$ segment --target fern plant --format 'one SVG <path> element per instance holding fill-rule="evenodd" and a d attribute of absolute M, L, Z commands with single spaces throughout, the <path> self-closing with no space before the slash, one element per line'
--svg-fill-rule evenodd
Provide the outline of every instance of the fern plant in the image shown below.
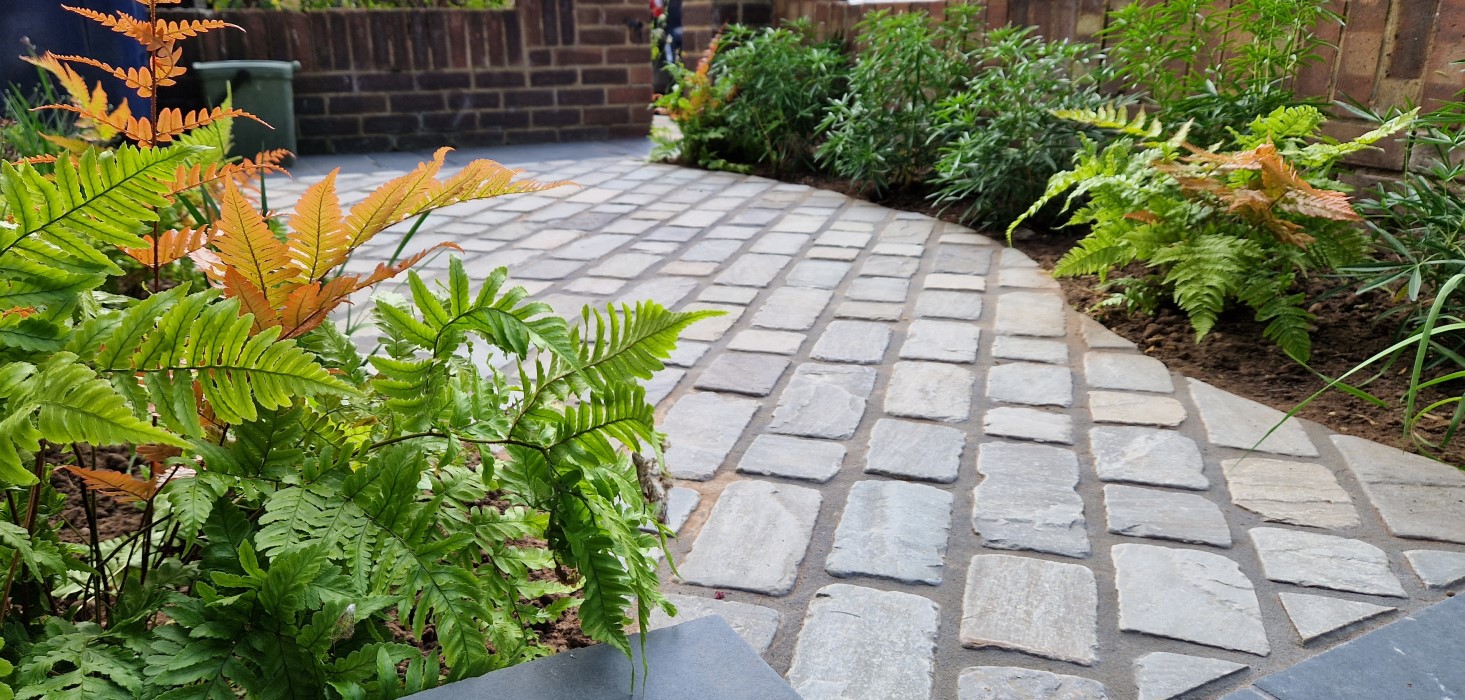
<path fill-rule="evenodd" d="M 1111 272 L 1139 261 L 1149 269 L 1144 277 L 1117 281 L 1125 292 L 1113 302 L 1150 312 L 1159 296 L 1168 296 L 1189 318 L 1198 342 L 1213 329 L 1222 311 L 1236 302 L 1248 306 L 1265 326 L 1264 335 L 1301 362 L 1310 356 L 1310 313 L 1304 308 L 1304 295 L 1296 290 L 1299 277 L 1317 270 L 1332 271 L 1360 259 L 1368 244 L 1341 184 L 1327 177 L 1328 169 L 1343 156 L 1362 149 L 1408 126 L 1414 114 L 1405 114 L 1352 141 L 1341 143 L 1315 137 L 1324 117 L 1312 107 L 1281 108 L 1255 120 L 1235 140 L 1235 150 L 1216 153 L 1187 143 L 1188 124 L 1164 140 L 1165 126 L 1141 110 L 1132 118 L 1120 107 L 1057 112 L 1060 117 L 1119 132 L 1123 137 L 1102 149 L 1086 138 L 1072 169 L 1052 176 L 1042 197 L 1009 227 L 1008 231 L 1066 193 L 1064 208 L 1073 210 L 1067 225 L 1088 225 L 1089 233 L 1055 265 L 1055 275 L 1095 274 L 1106 283 Z"/>
<path fill-rule="evenodd" d="M 496 270 L 477 284 L 456 259 L 435 287 L 412 273 L 409 300 L 375 304 L 384 352 L 366 358 L 328 316 L 351 295 L 408 269 L 421 255 L 356 276 L 340 270 L 348 254 L 386 227 L 454 203 L 558 186 L 525 180 L 492 161 L 476 161 L 443 178 L 445 151 L 343 211 L 331 176 L 307 190 L 286 225 L 271 228 L 239 177 L 260 167 L 206 160 L 233 109 L 199 115 L 120 116 L 101 98 L 68 108 L 125 139 L 121 145 L 76 144 L 55 158 L 0 164 L 0 491 L 0 614 L 6 682 L 18 697 L 177 698 L 392 698 L 543 655 L 536 628 L 575 613 L 588 636 L 630 653 L 627 626 L 661 604 L 652 552 L 663 543 L 631 455 L 659 455 L 660 440 L 639 382 L 660 369 L 681 330 L 707 313 L 673 313 L 653 303 L 585 311 L 577 325 L 555 316 Z M 189 258 L 205 273 L 200 287 L 186 283 L 129 298 L 103 292 L 124 257 L 158 269 Z M 209 29 L 99 16 L 105 24 L 147 43 Z M 98 498 L 137 512 L 135 530 L 103 540 L 96 519 Z M 181 72 L 174 51 L 132 81 L 150 92 Z M 476 345 L 488 345 L 517 364 L 515 379 L 466 359 Z M 109 453 L 125 465 L 106 468 Z"/>

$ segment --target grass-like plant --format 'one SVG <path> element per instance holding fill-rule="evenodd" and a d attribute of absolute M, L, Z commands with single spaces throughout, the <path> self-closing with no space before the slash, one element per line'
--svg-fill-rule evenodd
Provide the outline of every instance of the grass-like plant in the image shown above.
<path fill-rule="evenodd" d="M 1253 120 L 1246 133 L 1238 134 L 1233 150 L 1213 152 L 1186 142 L 1186 127 L 1166 138 L 1161 122 L 1141 112 L 1132 118 L 1118 108 L 1062 112 L 1058 115 L 1125 135 L 1104 149 L 1087 140 L 1072 169 L 1052 176 L 1043 195 L 1008 230 L 1067 192 L 1065 208 L 1075 207 L 1067 225 L 1088 225 L 1090 233 L 1055 265 L 1055 275 L 1097 274 L 1104 282 L 1112 271 L 1140 261 L 1148 269 L 1146 276 L 1113 281 L 1124 290 L 1111 301 L 1139 311 L 1151 311 L 1164 295 L 1187 314 L 1198 340 L 1211 331 L 1223 309 L 1238 302 L 1251 308 L 1265 327 L 1263 335 L 1302 362 L 1310 355 L 1309 325 L 1312 318 L 1295 286 L 1299 276 L 1319 270 L 1329 272 L 1361 260 L 1367 242 L 1342 185 L 1327 176 L 1335 162 L 1408 126 L 1414 113 L 1403 115 L 1350 142 L 1338 143 L 1315 137 L 1325 118 L 1314 107 L 1283 108 Z"/>
<path fill-rule="evenodd" d="M 450 204 L 558 185 L 514 179 L 517 172 L 481 160 L 443 177 L 444 152 L 344 210 L 329 177 L 307 189 L 288 222 L 274 230 L 241 185 L 260 165 L 220 161 L 232 108 L 186 114 L 165 109 L 135 116 L 71 73 L 67 63 L 94 64 L 151 96 L 183 72 L 176 41 L 223 24 L 161 22 L 151 4 L 149 20 L 81 12 L 149 47 L 150 66 L 123 70 L 83 57 L 40 57 L 66 84 L 82 127 L 121 145 L 79 142 L 53 157 L 0 164 L 0 614 L 4 640 L 0 693 L 18 697 L 165 698 L 392 698 L 546 654 L 535 631 L 575 608 L 587 635 L 630 653 L 626 627 L 666 602 L 657 591 L 655 513 L 646 501 L 632 454 L 659 455 L 661 442 L 639 382 L 658 370 L 681 330 L 707 313 L 673 313 L 653 303 L 585 311 L 575 325 L 508 284 L 506 269 L 473 281 L 457 259 L 435 286 L 411 273 L 408 298 L 374 304 L 383 351 L 367 357 L 327 318 L 351 293 L 404 271 L 416 258 L 357 277 L 338 270 L 348 253 L 391 225 Z M 119 256 L 158 269 L 195 260 L 208 284 L 148 288 L 132 298 L 99 291 L 121 271 Z M 114 500 L 137 517 L 134 529 L 104 540 L 97 525 L 98 500 Z M 514 378 L 468 360 L 472 346 L 488 346 L 515 365 Z"/>

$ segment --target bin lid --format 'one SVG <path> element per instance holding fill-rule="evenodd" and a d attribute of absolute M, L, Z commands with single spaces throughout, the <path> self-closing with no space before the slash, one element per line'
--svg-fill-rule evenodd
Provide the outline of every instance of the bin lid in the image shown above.
<path fill-rule="evenodd" d="M 224 60 L 226 61 L 194 62 L 191 67 L 203 78 L 231 78 L 240 71 L 246 71 L 256 78 L 269 78 L 289 80 L 300 67 L 299 61 L 243 60 Z"/>

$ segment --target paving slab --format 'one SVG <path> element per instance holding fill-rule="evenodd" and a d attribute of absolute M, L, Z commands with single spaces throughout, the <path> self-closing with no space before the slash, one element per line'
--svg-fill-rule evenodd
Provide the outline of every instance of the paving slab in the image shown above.
<path fill-rule="evenodd" d="M 1173 430 L 1142 427 L 1103 426 L 1090 429 L 1089 435 L 1094 467 L 1101 481 L 1120 482 L 1198 490 L 1209 489 L 1209 480 L 1203 472 L 1204 466 L 1200 450 L 1195 441 Z"/>
<path fill-rule="evenodd" d="M 883 408 L 890 415 L 950 422 L 963 421 L 969 416 L 975 375 L 968 370 L 944 363 L 900 361 L 894 365 Z"/>
<path fill-rule="evenodd" d="M 752 287 L 766 287 L 791 262 L 792 257 L 787 255 L 747 254 L 736 259 L 720 274 L 715 279 L 715 283 L 724 285 Z"/>
<path fill-rule="evenodd" d="M 1167 652 L 1152 652 L 1136 659 L 1134 667 L 1139 700 L 1169 700 L 1183 695 L 1215 681 L 1231 676 L 1247 669 L 1247 665 L 1224 660 Z"/>
<path fill-rule="evenodd" d="M 1048 446 L 998 442 L 988 442 L 978 447 L 977 470 L 984 478 L 973 492 L 972 525 L 986 548 L 1033 551 L 1083 558 L 1091 554 L 1082 498 L 1074 491 L 1079 479 L 1079 458 L 1070 450 Z"/>
<path fill-rule="evenodd" d="M 909 292 L 910 280 L 890 277 L 861 277 L 852 281 L 844 296 L 849 299 L 859 301 L 888 302 L 904 302 Z"/>
<path fill-rule="evenodd" d="M 915 320 L 908 327 L 906 339 L 899 352 L 900 359 L 926 360 L 963 363 L 974 363 L 977 358 L 980 335 L 980 329 L 968 323 L 925 320 Z"/>
<path fill-rule="evenodd" d="M 915 315 L 919 317 L 973 321 L 981 317 L 983 306 L 983 297 L 981 293 L 941 290 L 925 290 L 918 294 L 915 307 Z"/>
<path fill-rule="evenodd" d="M 779 435 L 764 434 L 756 437 L 740 459 L 737 469 L 740 473 L 775 476 L 822 483 L 830 480 L 840 471 L 846 452 L 844 444 L 823 440 L 812 440 Z"/>
<path fill-rule="evenodd" d="M 1416 574 L 1425 585 L 1431 588 L 1444 588 L 1453 586 L 1465 580 L 1465 553 L 1434 550 L 1409 550 L 1404 552 L 1407 561 Z"/>
<path fill-rule="evenodd" d="M 1260 559 L 1263 573 L 1268 579 L 1298 585 L 1382 596 L 1405 597 L 1404 589 L 1391 570 L 1387 554 L 1376 546 L 1357 540 L 1296 530 L 1266 527 L 1250 529 L 1249 535 Z"/>
<path fill-rule="evenodd" d="M 1056 294 L 1033 292 L 1009 292 L 998 297 L 994 328 L 996 333 L 1003 335 L 1050 337 L 1061 337 L 1065 335 L 1067 310 L 1062 297 Z"/>
<path fill-rule="evenodd" d="M 986 291 L 986 278 L 976 275 L 945 273 L 938 272 L 929 274 L 924 279 L 924 288 L 929 289 L 979 292 Z"/>
<path fill-rule="evenodd" d="M 1175 541 L 1229 548 L 1232 543 L 1230 531 L 1221 509 L 1214 503 L 1199 495 L 1123 485 L 1109 485 L 1104 487 L 1104 498 L 1109 532 L 1127 536 Z"/>
<path fill-rule="evenodd" d="M 1418 455 L 1350 436 L 1333 435 L 1332 441 L 1344 457 L 1344 463 L 1361 485 L 1365 494 L 1392 534 L 1399 537 L 1436 540 L 1465 544 L 1465 472 Z"/>
<path fill-rule="evenodd" d="M 872 255 L 866 259 L 859 272 L 860 276 L 869 277 L 890 277 L 908 279 L 915 275 L 919 265 L 920 260 L 911 258 L 892 256 L 878 256 Z"/>
<path fill-rule="evenodd" d="M 668 435 L 670 447 L 665 456 L 668 469 L 675 478 L 705 480 L 712 478 L 744 431 L 759 406 L 757 401 L 709 392 L 697 392 L 684 395 L 669 410 L 659 429 Z"/>
<path fill-rule="evenodd" d="M 1287 417 L 1280 411 L 1214 387 L 1194 379 L 1188 379 L 1187 383 L 1210 442 L 1221 446 L 1279 454 L 1315 458 L 1319 453 L 1297 419 Z"/>
<path fill-rule="evenodd" d="M 1346 529 L 1358 526 L 1361 522 L 1351 499 L 1332 472 L 1325 465 L 1254 457 L 1244 459 L 1222 460 L 1221 465 L 1233 503 L 1271 522 L 1331 529 Z"/>
<path fill-rule="evenodd" d="M 1120 629 L 1266 656 L 1270 649 L 1254 587 L 1235 561 L 1214 553 L 1142 544 L 1115 544 L 1111 551 L 1115 566 L 1115 583 L 1118 595 Z"/>
<path fill-rule="evenodd" d="M 930 486 L 893 481 L 859 481 L 852 486 L 834 537 L 833 545 L 825 566 L 826 571 L 837 577 L 865 576 L 938 586 L 942 580 L 953 498 L 951 493 Z"/>
<path fill-rule="evenodd" d="M 804 700 L 926 700 L 932 697 L 935 652 L 938 627 L 938 606 L 926 598 L 902 592 L 876 590 L 847 584 L 832 584 L 817 590 L 805 617 L 787 676 L 790 683 Z"/>
<path fill-rule="evenodd" d="M 780 330 L 805 331 L 812 327 L 828 305 L 833 295 L 830 290 L 798 287 L 781 287 L 770 294 L 753 318 L 752 323 L 755 327 Z"/>
<path fill-rule="evenodd" d="M 875 370 L 859 366 L 806 364 L 800 366 L 781 394 L 768 430 L 775 433 L 798 436 L 843 440 L 852 436 L 864 414 L 867 399 L 875 378 Z"/>
<path fill-rule="evenodd" d="M 1107 352 L 1089 352 L 1084 355 L 1085 382 L 1091 387 L 1105 389 L 1170 393 L 1174 391 L 1174 385 L 1167 367 L 1157 359 L 1135 353 Z"/>
<path fill-rule="evenodd" d="M 964 668 L 958 680 L 958 700 L 1107 700 L 1109 697 L 1103 684 L 1093 680 L 1071 675 L 1058 674 L 1018 667 L 987 667 Z"/>
<path fill-rule="evenodd" d="M 720 494 L 690 551 L 677 570 L 685 583 L 706 587 L 735 589 L 776 596 L 787 595 L 793 588 L 799 565 L 805 556 L 822 500 L 820 493 L 815 489 L 757 480 L 731 482 Z M 747 532 L 758 532 L 757 538 L 745 537 Z"/>
<path fill-rule="evenodd" d="M 1182 424 L 1189 415 L 1181 402 L 1172 397 L 1093 390 L 1088 393 L 1088 403 L 1091 416 L 1095 422 L 1131 425 L 1144 425 L 1164 427 L 1176 427 Z"/>
<path fill-rule="evenodd" d="M 741 394 L 758 397 L 768 395 L 788 368 L 790 361 L 787 357 L 760 353 L 726 352 L 715 357 L 695 383 L 695 389 Z"/>
<path fill-rule="evenodd" d="M 1037 363 L 1014 362 L 995 365 L 988 369 L 986 391 L 987 398 L 996 402 L 1043 406 L 1054 406 L 1067 407 L 1073 404 L 1073 383 L 1072 374 L 1066 367 Z"/>
<path fill-rule="evenodd" d="M 1396 610 L 1392 607 L 1316 595 L 1282 591 L 1279 595 L 1282 606 L 1304 644 L 1309 643 L 1320 637 Z"/>
<path fill-rule="evenodd" d="M 966 437 L 961 430 L 937 425 L 890 419 L 879 419 L 872 430 L 866 455 L 865 473 L 879 474 L 891 477 L 950 484 L 957 479 Z"/>
<path fill-rule="evenodd" d="M 659 608 L 654 609 L 650 618 L 650 629 L 658 629 L 714 615 L 723 618 L 742 639 L 758 654 L 765 654 L 772 643 L 777 631 L 781 616 L 776 610 L 754 604 L 694 596 L 670 593 L 665 596 L 677 609 L 677 616 L 669 616 Z"/>
<path fill-rule="evenodd" d="M 942 273 L 977 275 L 983 275 L 989 270 L 993 249 L 989 247 L 977 247 L 965 245 L 943 244 L 938 246 L 933 268 L 933 272 Z"/>
<path fill-rule="evenodd" d="M 847 320 L 836 320 L 828 323 L 810 354 L 814 359 L 836 362 L 867 364 L 880 363 L 891 340 L 892 329 L 883 323 Z"/>
<path fill-rule="evenodd" d="M 757 353 L 768 353 L 780 355 L 796 355 L 807 336 L 802 333 L 753 329 L 738 332 L 728 344 L 728 349 Z"/>
<path fill-rule="evenodd" d="M 785 281 L 787 285 L 794 287 L 806 287 L 824 289 L 832 289 L 838 286 L 853 266 L 847 262 L 820 260 L 804 260 L 795 265 L 790 271 Z"/>
<path fill-rule="evenodd" d="M 1093 572 L 1084 566 L 1010 555 L 989 554 L 973 556 L 967 572 L 959 636 L 962 645 L 969 648 L 998 648 L 1088 666 L 1098 662 L 1097 621 L 1097 587 Z"/>
<path fill-rule="evenodd" d="M 994 340 L 992 346 L 993 357 L 998 359 L 1019 360 L 1065 365 L 1069 362 L 1068 347 L 1061 341 L 1040 339 L 1017 336 L 999 335 Z"/>
<path fill-rule="evenodd" d="M 1010 407 L 997 407 L 988 410 L 983 418 L 983 431 L 987 436 L 1002 437 L 1046 443 L 1054 443 L 1068 445 L 1074 444 L 1072 416 L 1030 408 Z"/>

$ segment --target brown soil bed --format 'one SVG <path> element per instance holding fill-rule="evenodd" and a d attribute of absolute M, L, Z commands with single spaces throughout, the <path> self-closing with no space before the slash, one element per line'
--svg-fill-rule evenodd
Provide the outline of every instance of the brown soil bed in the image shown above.
<path fill-rule="evenodd" d="M 1139 350 L 1166 363 L 1170 369 L 1284 411 L 1289 411 L 1328 383 L 1292 360 L 1262 336 L 1262 326 L 1242 311 L 1225 313 L 1212 333 L 1198 344 L 1184 314 L 1176 307 L 1161 308 L 1155 316 L 1133 315 L 1115 307 L 1093 308 L 1109 294 L 1099 290 L 1097 277 L 1060 278 L 1061 286 L 1070 304 L 1138 345 Z M 1392 322 L 1375 320 L 1394 305 L 1384 292 L 1357 296 L 1342 287 L 1348 280 L 1312 279 L 1306 290 L 1317 318 L 1310 366 L 1320 375 L 1337 378 L 1397 340 Z M 1336 390 L 1325 393 L 1305 406 L 1298 415 L 1338 431 L 1418 453 L 1418 446 L 1403 434 L 1402 396 L 1407 388 L 1409 356 L 1361 388 L 1390 404 L 1383 408 Z M 844 181 L 820 175 L 805 175 L 785 179 L 866 199 L 888 207 L 925 214 L 956 223 L 958 210 L 942 211 L 929 203 L 921 192 L 898 193 L 882 198 L 869 198 Z M 1013 243 L 1047 270 L 1081 237 L 1077 233 L 1060 230 L 1034 234 Z M 1457 440 L 1435 456 L 1458 466 L 1465 463 L 1465 445 Z M 1436 443 L 1449 415 L 1423 422 L 1418 431 L 1424 438 Z M 1353 376 L 1357 381 L 1374 375 L 1376 367 Z M 1448 395 L 1437 392 L 1425 398 L 1431 401 Z"/>

